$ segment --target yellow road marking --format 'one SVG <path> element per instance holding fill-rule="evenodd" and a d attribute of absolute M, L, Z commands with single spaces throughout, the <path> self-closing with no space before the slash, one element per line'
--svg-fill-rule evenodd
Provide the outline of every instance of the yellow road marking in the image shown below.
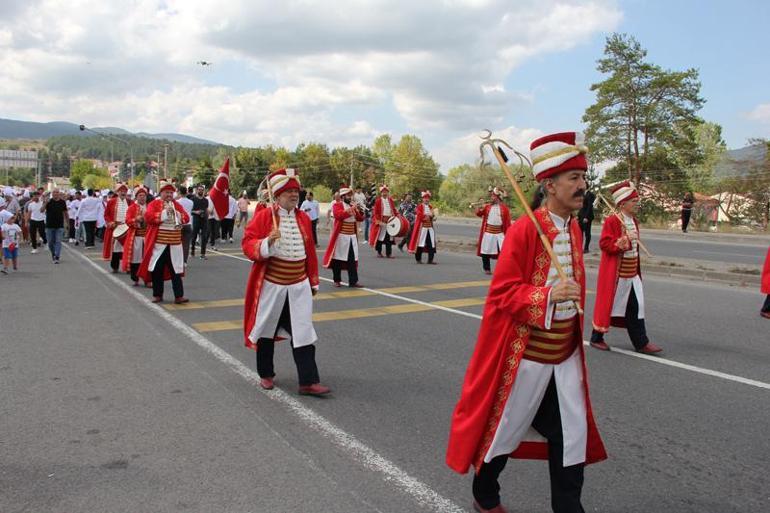
<path fill-rule="evenodd" d="M 314 313 L 313 322 L 320 322 L 352 319 L 419 312 L 432 310 L 431 306 L 427 305 L 409 303 L 370 308 Z M 192 324 L 192 327 L 201 332 L 223 331 L 241 329 L 243 324 L 241 320 L 206 322 Z M 486 297 L 477 297 L 438 301 L 429 304 L 453 308 L 483 305 Z"/>

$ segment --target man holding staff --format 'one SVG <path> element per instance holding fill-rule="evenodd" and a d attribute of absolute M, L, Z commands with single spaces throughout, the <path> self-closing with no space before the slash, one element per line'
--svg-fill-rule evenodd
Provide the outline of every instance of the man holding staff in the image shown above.
<path fill-rule="evenodd" d="M 491 275 L 491 259 L 497 259 L 503 244 L 506 232 L 511 223 L 510 212 L 507 206 L 501 202 L 505 195 L 504 191 L 498 187 L 490 188 L 490 202 L 478 207 L 475 212 L 476 216 L 483 218 L 477 248 L 477 255 L 481 257 L 483 270 L 486 274 Z"/>
<path fill-rule="evenodd" d="M 571 215 L 582 206 L 587 162 L 581 133 L 567 132 L 542 137 L 531 144 L 534 174 L 544 193 L 543 206 L 538 198 L 535 210 L 519 218 L 508 230 L 489 291 L 474 353 L 467 369 L 460 399 L 453 414 L 446 460 L 450 467 L 461 474 L 474 467 L 473 504 L 475 511 L 501 513 L 508 511 L 500 503 L 498 478 L 509 458 L 547 459 L 549 464 L 552 510 L 557 513 L 582 513 L 581 496 L 585 465 L 606 459 L 606 454 L 592 415 L 582 340 L 582 304 L 585 297 L 585 279 L 580 226 Z M 518 183 L 512 182 L 519 196 Z M 505 166 L 502 155 L 497 158 Z"/>

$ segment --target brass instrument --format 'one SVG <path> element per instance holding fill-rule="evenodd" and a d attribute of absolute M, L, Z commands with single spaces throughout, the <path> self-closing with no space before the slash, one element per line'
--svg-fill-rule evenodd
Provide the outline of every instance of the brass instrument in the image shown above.
<path fill-rule="evenodd" d="M 478 206 L 482 206 L 491 203 L 487 200 L 481 200 L 479 201 L 473 202 L 469 204 L 468 208 L 474 208 Z"/>

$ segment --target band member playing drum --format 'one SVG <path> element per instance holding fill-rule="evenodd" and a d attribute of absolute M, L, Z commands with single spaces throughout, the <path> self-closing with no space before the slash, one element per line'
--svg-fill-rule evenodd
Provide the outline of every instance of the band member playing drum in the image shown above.
<path fill-rule="evenodd" d="M 430 191 L 426 190 L 421 193 L 422 203 L 417 207 L 416 211 L 414 227 L 409 245 L 409 252 L 415 254 L 415 259 L 418 264 L 422 263 L 422 254 L 424 250 L 428 253 L 428 264 L 435 265 L 434 258 L 436 250 L 436 241 L 434 228 L 435 212 L 433 208 L 430 204 L 431 195 Z"/>
<path fill-rule="evenodd" d="M 122 262 L 122 270 L 130 273 L 131 278 L 135 286 L 139 286 L 139 279 L 138 272 L 143 256 L 145 245 L 144 243 L 147 227 L 144 217 L 146 209 L 147 190 L 141 187 L 135 190 L 134 195 L 135 201 L 128 209 L 126 216 L 126 224 L 128 227 L 128 231 L 123 243 L 124 247 Z M 146 281 L 144 285 L 149 285 L 150 281 Z"/>
<path fill-rule="evenodd" d="M 386 254 L 387 258 L 393 258 L 392 251 L 393 240 L 387 230 L 387 224 L 396 213 L 396 209 L 393 200 L 389 195 L 389 190 L 387 185 L 382 185 L 379 189 L 380 195 L 377 199 L 374 205 L 372 221 L 372 226 L 369 236 L 369 245 L 375 248 L 379 258 L 383 258 L 382 251 L 382 245 L 385 244 Z"/>
<path fill-rule="evenodd" d="M 182 225 L 189 221 L 189 216 L 181 205 L 172 198 L 177 188 L 172 183 L 161 181 L 159 196 L 148 205 L 144 216 L 147 227 L 145 238 L 146 247 L 138 274 L 145 282 L 152 280 L 153 290 L 153 303 L 160 303 L 163 299 L 164 281 L 171 280 L 176 304 L 188 303 L 189 299 L 185 298 L 182 279 L 184 275 L 184 261 L 182 243 Z"/>
<path fill-rule="evenodd" d="M 352 201 L 353 192 L 350 187 L 343 185 L 339 190 L 341 201 L 335 201 L 332 205 L 332 215 L 334 219 L 334 223 L 328 246 L 324 255 L 323 264 L 324 268 L 332 268 L 335 287 L 341 287 L 341 272 L 343 268 L 348 269 L 349 287 L 364 287 L 358 281 L 358 256 L 357 223 L 364 220 L 364 206 Z"/>
<path fill-rule="evenodd" d="M 103 252 L 102 256 L 104 260 L 110 260 L 110 265 L 113 273 L 119 272 L 119 267 L 123 254 L 123 243 L 113 236 L 115 229 L 125 224 L 127 211 L 132 202 L 127 197 L 128 188 L 126 184 L 120 183 L 116 189 L 117 195 L 113 197 L 108 201 L 104 212 L 105 224 L 105 230 L 103 242 Z M 124 234 L 125 227 L 123 226 L 120 231 Z"/>
<path fill-rule="evenodd" d="M 312 321 L 312 296 L 317 293 L 319 286 L 318 266 L 310 219 L 308 215 L 297 208 L 300 186 L 299 178 L 293 169 L 281 169 L 272 173 L 268 179 L 277 204 L 262 210 L 256 214 L 245 230 L 242 245 L 243 253 L 253 262 L 246 290 L 244 321 L 245 346 L 256 350 L 256 362 L 261 388 L 273 390 L 275 373 L 273 363 L 275 341 L 283 339 L 290 342 L 298 374 L 300 394 L 318 396 L 328 394 L 331 389 L 321 384 L 315 358 L 315 344 L 317 337 Z"/>
<path fill-rule="evenodd" d="M 505 195 L 505 191 L 496 187 L 490 190 L 490 203 L 478 207 L 475 212 L 477 216 L 482 218 L 482 224 L 479 236 L 477 251 L 477 255 L 481 257 L 483 269 L 486 274 L 492 274 L 491 269 L 491 259 L 497 259 L 503 244 L 505 233 L 510 225 L 510 212 L 507 206 L 501 202 Z"/>

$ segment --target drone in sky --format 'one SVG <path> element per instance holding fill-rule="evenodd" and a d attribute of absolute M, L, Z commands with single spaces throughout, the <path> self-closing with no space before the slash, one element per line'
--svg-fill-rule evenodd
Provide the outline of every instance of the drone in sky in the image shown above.
<path fill-rule="evenodd" d="M 206 67 L 206 66 L 210 66 L 214 63 L 207 61 L 203 61 L 203 60 L 201 61 L 197 61 L 197 64 Z"/>

